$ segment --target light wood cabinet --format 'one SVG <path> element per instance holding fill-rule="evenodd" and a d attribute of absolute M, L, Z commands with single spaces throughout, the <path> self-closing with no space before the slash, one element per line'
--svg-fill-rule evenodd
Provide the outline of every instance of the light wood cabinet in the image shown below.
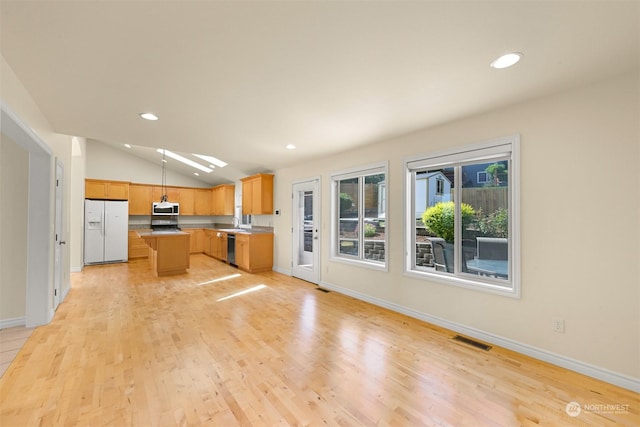
<path fill-rule="evenodd" d="M 129 189 L 129 215 L 151 215 L 153 199 L 153 186 L 141 184 L 130 184 Z"/>
<path fill-rule="evenodd" d="M 128 257 L 130 260 L 133 259 L 148 258 L 148 247 L 145 241 L 140 237 L 136 231 L 128 231 Z"/>
<path fill-rule="evenodd" d="M 166 194 L 168 197 L 168 201 L 174 203 L 179 201 L 178 187 L 165 187 Z M 152 198 L 154 202 L 160 202 L 161 198 L 163 195 L 163 190 L 162 186 L 153 186 L 153 194 Z"/>
<path fill-rule="evenodd" d="M 183 229 L 182 231 L 186 232 L 190 234 L 190 254 L 197 253 L 203 253 L 205 245 L 205 235 L 203 229 Z"/>
<path fill-rule="evenodd" d="M 248 234 L 238 233 L 236 235 L 235 260 L 238 267 L 251 273 L 263 271 L 271 271 L 273 264 L 273 233 L 264 233 Z"/>
<path fill-rule="evenodd" d="M 179 232 L 170 234 L 155 235 L 150 232 L 139 232 L 138 234 L 143 238 L 148 247 L 149 261 L 153 270 L 157 276 L 161 276 L 175 274 L 184 274 L 190 265 L 190 256 L 189 252 L 190 246 L 190 233 Z"/>
<path fill-rule="evenodd" d="M 235 199 L 235 185 L 230 184 L 218 185 L 212 189 L 212 215 L 234 215 Z"/>
<path fill-rule="evenodd" d="M 180 205 L 180 215 L 195 215 L 195 188 L 178 188 L 178 202 Z"/>
<path fill-rule="evenodd" d="M 90 199 L 121 200 L 128 200 L 129 196 L 129 182 L 89 179 L 85 179 L 85 198 Z"/>
<path fill-rule="evenodd" d="M 213 235 L 216 233 L 212 230 L 205 229 L 204 232 L 204 242 L 203 251 L 206 255 L 211 256 L 212 256 L 212 245 Z"/>
<path fill-rule="evenodd" d="M 271 174 L 259 174 L 241 179 L 242 183 L 242 212 L 244 215 L 251 214 L 256 215 L 269 214 L 273 214 L 273 182 L 274 176 Z"/>
<path fill-rule="evenodd" d="M 211 251 L 211 256 L 220 260 L 227 261 L 227 244 L 228 240 L 227 233 L 221 232 L 214 232 L 212 235 L 212 240 L 211 244 L 212 248 Z"/>
<path fill-rule="evenodd" d="M 213 213 L 212 207 L 213 201 L 213 189 L 195 189 L 195 193 L 194 212 L 195 215 L 212 215 Z"/>

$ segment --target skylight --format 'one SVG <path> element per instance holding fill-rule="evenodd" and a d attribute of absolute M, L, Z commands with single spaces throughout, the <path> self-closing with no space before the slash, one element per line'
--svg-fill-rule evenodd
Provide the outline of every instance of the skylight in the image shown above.
<path fill-rule="evenodd" d="M 227 163 L 214 157 L 210 156 L 197 154 L 192 154 L 195 156 L 208 162 L 212 165 L 222 168 L 226 166 L 228 164 Z"/>
<path fill-rule="evenodd" d="M 158 152 L 174 159 L 195 168 L 204 172 L 208 173 L 212 172 L 212 169 L 202 165 L 196 162 L 179 155 L 168 150 L 161 149 L 157 149 L 157 153 Z"/>

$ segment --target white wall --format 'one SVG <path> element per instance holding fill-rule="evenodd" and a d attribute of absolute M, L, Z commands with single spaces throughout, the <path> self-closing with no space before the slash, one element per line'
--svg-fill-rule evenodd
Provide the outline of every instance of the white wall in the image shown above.
<path fill-rule="evenodd" d="M 162 170 L 161 165 L 143 159 L 94 140 L 88 139 L 86 145 L 86 178 L 127 181 L 144 184 L 153 184 L 160 185 L 162 181 Z M 166 170 L 166 186 L 203 187 L 211 187 L 201 181 Z"/>
<path fill-rule="evenodd" d="M 27 232 L 27 216 L 23 213 L 27 210 L 28 202 L 28 152 L 6 136 L 0 134 L 0 199 L 5 207 L 12 207 L 8 209 L 0 209 L 0 321 L 9 326 L 14 322 L 20 323 L 25 314 L 27 273 L 27 241 L 25 237 Z"/>
<path fill-rule="evenodd" d="M 350 294 L 427 318 L 442 319 L 443 323 L 469 328 L 484 336 L 526 347 L 571 362 L 575 366 L 584 364 L 586 372 L 593 367 L 601 373 L 611 372 L 637 387 L 640 383 L 640 358 L 639 193 L 639 77 L 634 74 L 436 127 L 276 172 L 275 205 L 283 214 L 273 218 L 276 237 L 275 269 L 288 272 L 291 264 L 291 187 L 293 181 L 322 175 L 322 282 Z M 511 135 L 521 134 L 522 297 L 515 299 L 403 276 L 403 158 Z M 381 161 L 389 159 L 387 230 L 389 234 L 389 273 L 333 262 L 328 259 L 330 240 L 330 173 L 334 171 Z M 554 316 L 566 319 L 566 334 L 553 333 L 551 326 Z"/>
<path fill-rule="evenodd" d="M 84 182 L 86 170 L 86 139 L 81 137 L 72 138 L 71 183 L 70 182 L 71 193 L 70 232 L 70 239 L 68 242 L 70 249 L 70 270 L 77 273 L 83 269 L 84 231 Z"/>
<path fill-rule="evenodd" d="M 39 308 L 46 308 L 47 314 L 42 313 L 33 325 L 40 324 L 50 318 L 53 307 L 53 248 L 55 177 L 55 165 L 56 159 L 64 165 L 64 201 L 65 211 L 63 221 L 64 230 L 62 239 L 69 242 L 70 218 L 69 211 L 71 196 L 70 186 L 71 178 L 71 137 L 54 132 L 52 127 L 47 121 L 30 95 L 2 56 L 0 56 L 0 97 L 30 133 L 34 133 L 48 153 L 30 151 L 29 170 L 29 204 L 37 198 L 40 211 L 32 209 L 22 214 L 32 219 L 36 216 L 31 213 L 45 210 L 46 214 L 38 217 L 48 218 L 48 224 L 42 224 L 38 221 L 29 224 L 30 234 L 13 237 L 9 244 L 21 245 L 19 241 L 29 239 L 31 246 L 47 257 L 46 262 L 40 262 L 37 267 L 38 273 L 29 267 L 29 276 L 39 278 L 34 281 L 36 287 L 29 288 L 32 279 L 28 279 L 26 317 L 30 318 L 30 293 L 38 299 L 46 298 L 43 304 L 39 301 L 37 311 L 44 311 Z M 62 254 L 62 273 L 61 294 L 65 296 L 70 288 L 69 246 L 65 245 Z M 18 285 L 2 282 L 0 287 L 7 289 Z M 41 188 L 39 183 L 47 183 L 50 188 Z M 49 200 L 40 202 L 42 196 L 49 195 Z M 34 178 L 37 178 L 38 185 L 33 186 Z M 34 261 L 28 257 L 27 264 Z M 46 172 L 48 176 L 42 176 Z"/>

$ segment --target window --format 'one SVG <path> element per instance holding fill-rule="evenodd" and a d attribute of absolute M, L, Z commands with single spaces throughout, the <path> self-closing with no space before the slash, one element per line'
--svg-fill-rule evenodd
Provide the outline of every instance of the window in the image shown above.
<path fill-rule="evenodd" d="M 386 174 L 387 165 L 371 166 L 356 170 L 339 172 L 332 175 L 334 216 L 333 227 L 332 257 L 341 261 L 363 263 L 370 266 L 386 268 L 386 249 L 387 245 L 386 232 Z"/>
<path fill-rule="evenodd" d="M 406 240 L 408 244 L 405 270 L 410 275 L 464 287 L 469 287 L 512 296 L 519 296 L 519 244 L 518 191 L 518 135 L 485 143 L 412 159 L 405 161 L 406 179 Z"/>
<path fill-rule="evenodd" d="M 481 171 L 477 172 L 477 179 L 478 183 L 485 183 L 489 181 L 489 176 L 486 171 Z"/>
<path fill-rule="evenodd" d="M 441 178 L 437 178 L 436 181 L 436 194 L 441 196 L 444 195 L 444 186 L 445 180 Z"/>

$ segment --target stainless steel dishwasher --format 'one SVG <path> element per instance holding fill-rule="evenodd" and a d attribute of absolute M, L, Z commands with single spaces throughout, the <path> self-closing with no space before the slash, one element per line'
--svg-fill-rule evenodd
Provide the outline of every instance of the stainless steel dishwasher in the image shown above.
<path fill-rule="evenodd" d="M 227 237 L 227 262 L 235 266 L 236 265 L 235 260 L 235 241 L 236 235 L 228 232 Z"/>

